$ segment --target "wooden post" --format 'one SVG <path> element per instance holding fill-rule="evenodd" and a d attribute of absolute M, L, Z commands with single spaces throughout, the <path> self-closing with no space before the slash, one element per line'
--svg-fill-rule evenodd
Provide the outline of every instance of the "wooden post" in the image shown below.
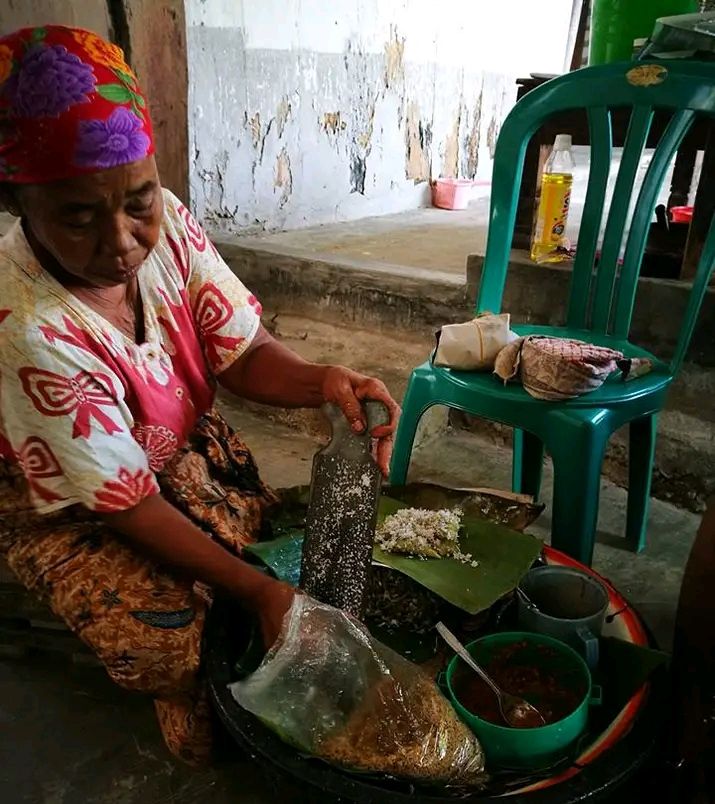
<path fill-rule="evenodd" d="M 715 180 L 715 128 L 711 125 L 706 142 L 698 187 L 696 193 L 692 220 L 685 249 L 680 278 L 686 280 L 692 280 L 695 275 L 709 227 L 715 211 L 715 192 L 712 185 Z"/>
<path fill-rule="evenodd" d="M 147 97 L 155 134 L 157 162 L 162 184 L 188 204 L 189 187 L 187 97 L 188 93 L 188 75 L 184 0 L 165 0 L 161 4 L 155 0 L 107 0 L 115 40 L 123 47 Z"/>
<path fill-rule="evenodd" d="M 582 66 L 583 53 L 584 49 L 586 30 L 588 23 L 590 4 L 590 0 L 573 0 L 570 25 L 568 35 L 566 62 L 564 67 L 564 71 L 572 71 L 578 69 Z"/>

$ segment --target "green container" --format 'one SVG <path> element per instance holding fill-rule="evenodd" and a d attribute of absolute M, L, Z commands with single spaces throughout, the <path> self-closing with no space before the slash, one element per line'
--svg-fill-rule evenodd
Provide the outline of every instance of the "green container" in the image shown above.
<path fill-rule="evenodd" d="M 583 733 L 587 725 L 590 704 L 600 703 L 600 690 L 593 687 L 589 669 L 581 657 L 564 643 L 544 635 L 524 632 L 505 632 L 487 636 L 465 646 L 470 654 L 484 667 L 496 651 L 515 642 L 527 642 L 526 658 L 543 667 L 546 658 L 538 651 L 538 647 L 549 647 L 554 655 L 551 661 L 564 679 L 564 686 L 585 691 L 580 704 L 570 715 L 559 721 L 539 728 L 519 729 L 496 725 L 480 718 L 465 708 L 458 699 L 454 687 L 454 675 L 462 663 L 456 655 L 447 667 L 445 678 L 448 695 L 460 717 L 478 737 L 485 752 L 488 768 L 535 769 L 548 767 L 560 759 Z"/>
<path fill-rule="evenodd" d="M 634 40 L 651 37 L 656 19 L 666 16 L 692 13 L 698 11 L 698 0 L 592 0 L 589 52 L 589 65 L 595 65 L 632 60 L 634 46 Z"/>

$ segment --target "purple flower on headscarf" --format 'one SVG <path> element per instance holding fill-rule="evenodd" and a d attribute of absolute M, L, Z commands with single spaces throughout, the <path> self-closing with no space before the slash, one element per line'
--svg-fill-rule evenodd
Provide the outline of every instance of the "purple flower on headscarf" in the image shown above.
<path fill-rule="evenodd" d="M 150 139 L 142 129 L 142 120 L 125 107 L 119 107 L 105 120 L 92 120 L 80 122 L 79 126 L 77 146 L 75 154 L 75 163 L 81 167 L 107 169 L 139 160 L 145 157 L 150 147 Z"/>
<path fill-rule="evenodd" d="M 28 51 L 22 60 L 19 71 L 7 81 L 6 87 L 17 115 L 30 118 L 59 116 L 73 105 L 88 101 L 88 94 L 94 90 L 96 79 L 92 68 L 61 45 L 35 46 Z"/>

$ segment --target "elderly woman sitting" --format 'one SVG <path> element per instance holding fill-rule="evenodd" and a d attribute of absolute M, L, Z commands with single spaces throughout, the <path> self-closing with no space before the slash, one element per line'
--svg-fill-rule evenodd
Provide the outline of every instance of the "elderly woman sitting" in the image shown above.
<path fill-rule="evenodd" d="M 275 639 L 294 591 L 252 569 L 240 559 L 241 548 L 259 535 L 265 510 L 276 498 L 260 479 L 250 452 L 212 407 L 217 383 L 236 396 L 279 406 L 316 407 L 329 400 L 340 406 L 357 431 L 365 427 L 360 400 L 381 399 L 392 410 L 391 424 L 376 432 L 379 465 L 386 472 L 398 408 L 381 382 L 340 367 L 309 364 L 272 339 L 260 325 L 260 303 L 231 272 L 184 205 L 161 186 L 154 159 L 151 123 L 143 96 L 120 49 L 87 31 L 50 26 L 20 31 L 0 39 L 0 185 L 3 205 L 20 218 L 0 244 L 0 552 L 23 583 L 40 595 L 95 652 L 117 684 L 153 695 L 165 740 L 172 751 L 189 762 L 205 762 L 210 752 L 210 717 L 201 675 L 202 632 L 212 588 L 234 597 L 258 616 L 267 645 Z"/>

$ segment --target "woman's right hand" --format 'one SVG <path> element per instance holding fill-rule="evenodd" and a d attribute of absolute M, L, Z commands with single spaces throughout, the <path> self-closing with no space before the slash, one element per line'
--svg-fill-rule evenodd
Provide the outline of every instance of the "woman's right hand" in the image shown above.
<path fill-rule="evenodd" d="M 266 578 L 266 583 L 255 600 L 254 611 L 258 618 L 264 643 L 267 650 L 271 648 L 276 642 L 281 630 L 284 618 L 292 604 L 296 593 L 295 589 L 286 583 L 272 579 Z"/>
<path fill-rule="evenodd" d="M 160 495 L 151 495 L 129 510 L 105 515 L 105 521 L 129 539 L 132 544 L 166 564 L 216 589 L 220 589 L 246 606 L 258 617 L 264 641 L 268 649 L 274 644 L 280 632 L 284 616 L 292 604 L 295 593 L 293 588 L 262 573 L 216 543 Z"/>

